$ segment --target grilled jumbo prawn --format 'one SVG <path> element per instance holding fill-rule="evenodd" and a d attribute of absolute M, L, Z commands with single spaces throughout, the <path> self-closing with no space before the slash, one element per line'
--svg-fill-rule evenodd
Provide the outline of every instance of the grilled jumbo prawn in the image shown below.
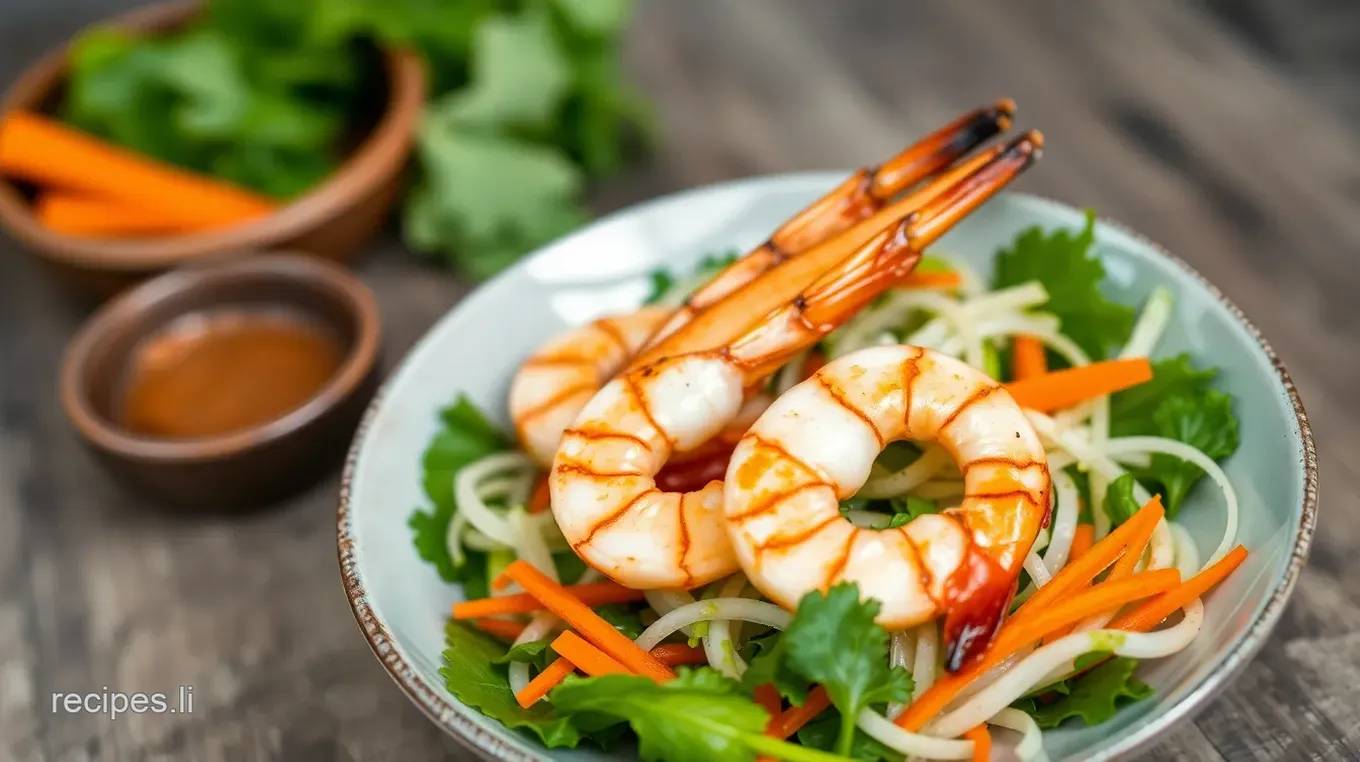
<path fill-rule="evenodd" d="M 688 588 L 728 575 L 740 568 L 723 519 L 723 483 L 715 480 L 696 492 L 666 492 L 657 487 L 655 477 L 673 454 L 698 447 L 734 419 L 742 405 L 745 390 L 765 378 L 796 354 L 816 342 L 905 275 L 918 263 L 921 250 L 1021 173 L 1037 157 L 1042 140 L 1036 132 L 1018 138 L 964 178 L 934 192 L 933 201 L 879 231 L 849 256 L 753 326 L 739 325 L 719 344 L 708 328 L 690 336 L 697 319 L 667 338 L 681 352 L 627 371 L 609 382 L 590 400 L 564 436 L 549 477 L 553 514 L 570 545 L 588 564 L 621 583 L 636 588 Z M 693 349 L 685 348 L 685 340 L 698 343 Z"/>
<path fill-rule="evenodd" d="M 1049 508 L 1051 486 L 1045 450 L 1021 408 L 997 382 L 967 364 L 934 351 L 910 346 L 885 346 L 860 350 L 835 360 L 779 398 L 746 433 L 729 463 L 723 500 L 730 538 L 748 579 L 770 599 L 792 609 L 804 594 L 845 580 L 857 583 L 862 595 L 881 601 L 878 623 L 889 629 L 905 629 L 945 613 L 946 665 L 952 671 L 987 646 L 1013 594 L 1018 573 Z M 906 439 L 938 441 L 959 463 L 967 490 L 961 505 L 938 514 L 921 515 L 898 528 L 879 530 L 856 527 L 840 514 L 839 504 L 865 483 L 874 459 L 887 443 Z"/>
<path fill-rule="evenodd" d="M 875 168 L 863 168 L 781 226 L 768 239 L 693 292 L 677 311 L 656 307 L 602 319 L 553 338 L 526 361 L 514 379 L 509 394 L 509 412 L 522 445 L 535 461 L 549 466 L 565 429 L 594 394 L 651 341 L 656 349 L 643 355 L 646 362 L 672 352 L 676 345 L 665 339 L 696 319 L 699 324 L 679 338 L 692 345 L 696 333 L 728 329 L 733 319 L 753 320 L 786 301 L 832 265 L 857 250 L 892 221 L 922 207 L 942 191 L 996 155 L 1000 148 L 983 152 L 952 167 L 955 162 L 1010 125 L 1015 106 L 1009 99 L 959 118 Z M 893 198 L 928 177 L 947 169 L 938 180 L 894 202 Z M 723 302 L 740 291 L 740 307 L 734 310 Z M 747 288 L 768 275 L 773 282 L 759 289 Z"/>

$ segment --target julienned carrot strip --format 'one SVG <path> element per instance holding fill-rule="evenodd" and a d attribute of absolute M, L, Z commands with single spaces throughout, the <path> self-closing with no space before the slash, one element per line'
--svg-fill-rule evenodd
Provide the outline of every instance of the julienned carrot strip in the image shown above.
<path fill-rule="evenodd" d="M 485 632 L 504 639 L 513 640 L 523 633 L 525 625 L 521 623 L 503 620 L 487 618 L 473 620 L 474 626 Z"/>
<path fill-rule="evenodd" d="M 564 631 L 551 643 L 553 650 L 568 660 L 579 669 L 592 677 L 613 674 L 633 674 L 629 669 L 571 631 Z"/>
<path fill-rule="evenodd" d="M 70 235 L 89 237 L 133 237 L 178 234 L 208 230 L 221 225 L 206 225 L 182 219 L 171 213 L 149 208 L 139 202 L 115 197 L 63 191 L 52 191 L 41 194 L 35 204 L 34 211 L 39 221 L 50 230 Z"/>
<path fill-rule="evenodd" d="M 790 737 L 805 725 L 831 706 L 831 701 L 824 688 L 817 686 L 809 692 L 806 700 L 802 706 L 792 706 L 780 715 L 777 723 L 767 732 L 769 736 L 783 740 Z"/>
<path fill-rule="evenodd" d="M 1047 412 L 1068 408 L 1090 399 L 1120 391 L 1148 381 L 1152 378 L 1152 367 L 1147 357 L 1104 361 L 1052 372 L 1007 383 L 1006 389 L 1021 407 Z"/>
<path fill-rule="evenodd" d="M 1041 641 L 1043 637 L 1063 627 L 1067 627 L 1092 615 L 1171 589 L 1179 583 L 1179 573 L 1171 568 L 1136 575 L 1121 581 L 1100 583 L 1081 593 L 1068 597 L 1061 603 L 1031 616 L 1023 622 L 1007 622 L 983 657 L 963 670 L 939 680 L 897 718 L 896 724 L 913 732 L 919 731 L 929 720 L 942 710 L 971 682 L 1029 644 Z"/>
<path fill-rule="evenodd" d="M 1143 604 L 1134 610 L 1115 619 L 1107 626 L 1111 629 L 1145 631 L 1152 629 L 1173 613 L 1200 597 L 1227 577 L 1246 559 L 1249 552 L 1240 544 L 1214 564 L 1187 580 L 1177 587 Z"/>
<path fill-rule="evenodd" d="M 528 708 L 544 697 L 568 675 L 575 671 L 575 665 L 568 659 L 559 656 L 523 688 L 516 696 L 517 703 L 523 708 Z"/>
<path fill-rule="evenodd" d="M 759 686 L 753 691 L 753 696 L 756 702 L 766 711 L 770 718 L 767 723 L 766 732 L 768 733 L 774 726 L 782 712 L 782 700 L 778 692 L 772 684 L 767 683 Z"/>
<path fill-rule="evenodd" d="M 1094 541 L 1094 528 L 1093 524 L 1081 523 L 1077 525 L 1072 541 L 1069 552 L 1069 562 L 1077 559 L 1089 551 Z"/>
<path fill-rule="evenodd" d="M 1069 596 L 1059 603 L 1013 627 L 1006 627 L 999 633 L 993 650 L 1012 651 L 1041 640 L 1043 636 L 1099 613 L 1170 590 L 1180 583 L 1179 571 L 1172 569 L 1162 569 L 1137 574 L 1122 580 L 1101 582 L 1085 590 Z"/>
<path fill-rule="evenodd" d="M 550 494 L 547 473 L 540 477 L 530 498 L 527 507 L 527 511 L 532 514 L 536 513 L 540 513 L 550 508 Z"/>
<path fill-rule="evenodd" d="M 1145 519 L 1136 526 L 1128 540 L 1126 550 L 1114 564 L 1106 580 L 1111 581 L 1116 581 L 1127 577 L 1133 573 L 1137 564 L 1142 557 L 1159 522 Z M 1160 495 L 1155 498 L 1160 504 Z"/>
<path fill-rule="evenodd" d="M 215 180 L 189 172 L 97 139 L 47 118 L 27 113 L 12 113 L 0 122 L 0 174 L 46 186 L 115 197 L 201 225 L 229 224 L 268 215 L 277 205 L 266 198 Z"/>
<path fill-rule="evenodd" d="M 668 666 L 693 665 L 704 664 L 708 662 L 707 655 L 703 648 L 692 647 L 683 643 L 665 643 L 652 648 L 650 653 L 660 661 Z"/>
<path fill-rule="evenodd" d="M 474 619 L 511 614 L 532 613 L 549 607 L 538 596 L 528 593 L 522 593 L 454 603 L 452 614 L 454 619 Z M 636 602 L 644 598 L 642 591 L 631 589 L 613 582 L 595 582 L 562 588 L 565 593 L 589 607 L 618 603 Z"/>
<path fill-rule="evenodd" d="M 1155 526 L 1164 514 L 1159 495 L 1153 495 L 1152 499 L 1129 519 L 1093 546 L 1079 558 L 1072 560 L 1056 573 L 1051 580 L 1027 600 L 1006 623 L 1012 627 L 1043 610 L 1063 596 L 1088 584 L 1100 573 L 1116 561 L 1125 551 L 1130 541 L 1137 537 L 1145 525 Z"/>
<path fill-rule="evenodd" d="M 991 755 L 991 737 L 986 725 L 982 724 L 964 732 L 964 738 L 973 742 L 973 753 L 972 758 L 973 762 L 989 762 Z"/>
<path fill-rule="evenodd" d="M 638 646 L 593 611 L 587 603 L 522 560 L 515 560 L 504 571 L 526 591 L 580 634 L 584 638 L 633 672 L 661 682 L 675 678 L 675 673 L 649 653 Z"/>
<path fill-rule="evenodd" d="M 1012 340 L 1012 377 L 1018 381 L 1042 376 L 1048 372 L 1045 347 L 1041 341 L 1031 336 L 1019 335 Z"/>
<path fill-rule="evenodd" d="M 896 284 L 898 288 L 926 288 L 949 289 L 961 287 L 962 277 L 956 272 L 951 271 L 935 272 L 920 272 L 914 271 L 906 276 Z"/>

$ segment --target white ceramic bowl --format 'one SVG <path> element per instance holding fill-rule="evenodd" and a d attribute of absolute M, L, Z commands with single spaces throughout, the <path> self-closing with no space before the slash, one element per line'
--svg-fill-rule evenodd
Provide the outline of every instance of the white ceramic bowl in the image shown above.
<path fill-rule="evenodd" d="M 487 756 L 510 760 L 603 759 L 604 755 L 587 749 L 553 752 L 464 706 L 446 690 L 440 674 L 444 621 L 461 591 L 444 583 L 415 553 L 406 521 L 412 508 L 426 503 L 420 484 L 421 454 L 435 430 L 436 412 L 461 392 L 504 421 L 506 391 L 518 364 L 541 342 L 567 327 L 636 307 L 648 292 L 648 273 L 659 267 L 687 273 L 705 253 L 755 246 L 784 220 L 845 177 L 839 174 L 802 174 L 740 181 L 679 193 L 618 212 L 538 252 L 461 302 L 433 327 L 384 386 L 370 408 L 349 455 L 339 503 L 338 540 L 341 571 L 349 600 L 366 639 L 403 691 L 441 727 Z M 1252 553 L 1240 569 L 1208 597 L 1206 624 L 1192 647 L 1172 658 L 1144 663 L 1139 674 L 1158 689 L 1156 698 L 1129 705 L 1110 722 L 1093 728 L 1067 727 L 1044 734 L 1051 759 L 1109 759 L 1138 748 L 1205 705 L 1265 642 L 1305 561 L 1316 517 L 1316 460 L 1306 418 L 1291 381 L 1269 346 L 1239 310 L 1185 263 L 1124 228 L 1101 221 L 1097 244 L 1115 299 L 1137 305 L 1156 284 L 1170 287 L 1177 298 L 1173 324 L 1159 346 L 1159 356 L 1190 351 L 1199 363 L 1220 367 L 1219 384 L 1236 397 L 1241 420 L 1241 447 L 1224 465 L 1242 500 L 1239 539 Z M 975 212 L 937 245 L 987 272 L 996 249 L 1026 226 L 1080 227 L 1082 213 L 1052 201 L 1008 192 Z M 1216 545 L 1222 526 L 1222 510 L 1212 490 L 1196 490 L 1180 517 L 1205 553 Z"/>

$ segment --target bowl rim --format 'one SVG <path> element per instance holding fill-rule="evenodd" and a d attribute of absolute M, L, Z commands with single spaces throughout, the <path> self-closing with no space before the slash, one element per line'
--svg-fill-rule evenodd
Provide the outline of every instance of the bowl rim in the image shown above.
<path fill-rule="evenodd" d="M 73 236 L 51 231 L 39 223 L 30 204 L 10 179 L 0 176 L 0 225 L 40 256 L 63 264 L 106 271 L 131 273 L 167 268 L 215 252 L 259 249 L 289 239 L 322 224 L 342 210 L 350 208 L 404 165 L 423 113 L 428 77 L 422 57 L 409 50 L 382 48 L 388 93 L 381 116 L 357 146 L 320 182 L 263 218 L 222 229 L 162 238 L 114 240 Z M 0 100 L 0 119 L 40 102 L 66 81 L 72 42 L 82 31 L 108 24 L 138 34 L 154 34 L 190 20 L 203 9 L 202 0 L 171 0 L 92 22 L 26 67 Z"/>
<path fill-rule="evenodd" d="M 1096 221 L 1133 238 L 1178 267 L 1215 297 L 1249 333 L 1271 364 L 1292 405 L 1303 455 L 1303 493 L 1300 516 L 1288 563 L 1260 611 L 1222 657 L 1216 669 L 1204 677 L 1173 708 L 1090 758 L 1094 760 L 1114 760 L 1149 745 L 1168 729 L 1200 713 L 1218 692 L 1235 678 L 1263 646 L 1279 620 L 1307 560 L 1316 525 L 1318 508 L 1318 466 L 1314 440 L 1303 404 L 1288 369 L 1256 326 L 1231 299 L 1187 262 L 1123 223 L 1097 215 Z M 462 306 L 462 301 L 443 314 L 397 364 L 373 396 L 357 428 L 345 461 L 337 503 L 337 556 L 346 596 L 361 633 L 391 678 L 420 710 L 444 731 L 484 757 L 517 762 L 543 762 L 550 759 L 546 754 L 522 751 L 463 715 L 466 710 L 453 705 L 431 688 L 400 652 L 400 647 L 369 602 L 355 551 L 351 490 L 361 447 L 391 386 L 444 319 Z M 662 195 L 608 214 L 569 236 L 581 235 L 593 228 L 654 206 L 705 194 L 748 187 L 824 181 L 827 188 L 847 177 L 848 171 L 769 174 L 715 183 Z M 1007 190 L 1003 194 L 1065 209 L 1075 208 L 1048 196 Z M 557 247 L 554 242 L 525 258 L 512 269 L 524 268 Z M 508 270 L 491 282 L 510 275 Z"/>
<path fill-rule="evenodd" d="M 64 353 L 59 372 L 59 393 L 63 411 L 82 437 L 93 446 L 128 460 L 172 464 L 218 461 L 258 449 L 297 433 L 343 403 L 363 382 L 377 364 L 381 340 L 381 318 L 375 295 L 362 281 L 339 266 L 309 256 L 291 253 L 274 253 L 237 260 L 177 268 L 143 282 L 105 303 L 80 327 Z M 343 309 L 355 335 L 340 366 L 305 402 L 279 417 L 255 426 L 217 436 L 186 440 L 169 440 L 138 435 L 121 428 L 96 411 L 84 388 L 90 354 L 117 327 L 170 298 L 200 285 L 246 277 L 264 277 L 313 289 Z"/>

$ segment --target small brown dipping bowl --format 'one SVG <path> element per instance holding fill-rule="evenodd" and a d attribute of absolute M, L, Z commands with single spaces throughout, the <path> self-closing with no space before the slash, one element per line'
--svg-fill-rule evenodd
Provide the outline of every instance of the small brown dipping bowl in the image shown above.
<path fill-rule="evenodd" d="M 74 291 L 101 298 L 158 273 L 202 259 L 242 252 L 280 250 L 304 252 L 344 263 L 356 257 L 381 228 L 403 188 L 403 175 L 426 98 L 426 73 L 421 59 L 409 51 L 387 51 L 381 56 L 386 75 L 375 97 L 374 111 L 353 126 L 338 150 L 344 157 L 334 172 L 314 187 L 261 219 L 217 230 L 161 237 L 119 239 L 72 236 L 52 231 L 39 222 L 32 205 L 33 188 L 0 176 L 0 224 Z M 0 118 L 14 110 L 51 114 L 63 98 L 69 50 L 64 46 L 47 54 L 22 73 L 0 102 Z M 105 22 L 134 34 L 152 36 L 178 29 L 193 20 L 203 7 L 197 0 L 175 0 L 145 7 Z"/>
<path fill-rule="evenodd" d="M 151 279 L 108 302 L 83 326 L 69 346 L 61 369 L 60 390 L 64 410 L 86 443 L 117 477 L 146 493 L 180 507 L 215 510 L 259 507 L 302 489 L 338 465 L 377 382 L 381 323 L 374 295 L 361 282 L 337 266 L 306 256 L 268 255 L 217 264 L 181 268 Z M 189 325 L 241 325 L 253 321 L 286 324 L 332 343 L 337 367 L 312 395 L 272 420 L 218 435 L 183 439 L 148 435 L 124 426 L 127 399 L 154 353 L 174 344 Z M 202 401 L 205 418 L 210 404 L 235 401 L 221 397 Z M 275 372 L 274 368 L 260 367 L 259 374 Z"/>

